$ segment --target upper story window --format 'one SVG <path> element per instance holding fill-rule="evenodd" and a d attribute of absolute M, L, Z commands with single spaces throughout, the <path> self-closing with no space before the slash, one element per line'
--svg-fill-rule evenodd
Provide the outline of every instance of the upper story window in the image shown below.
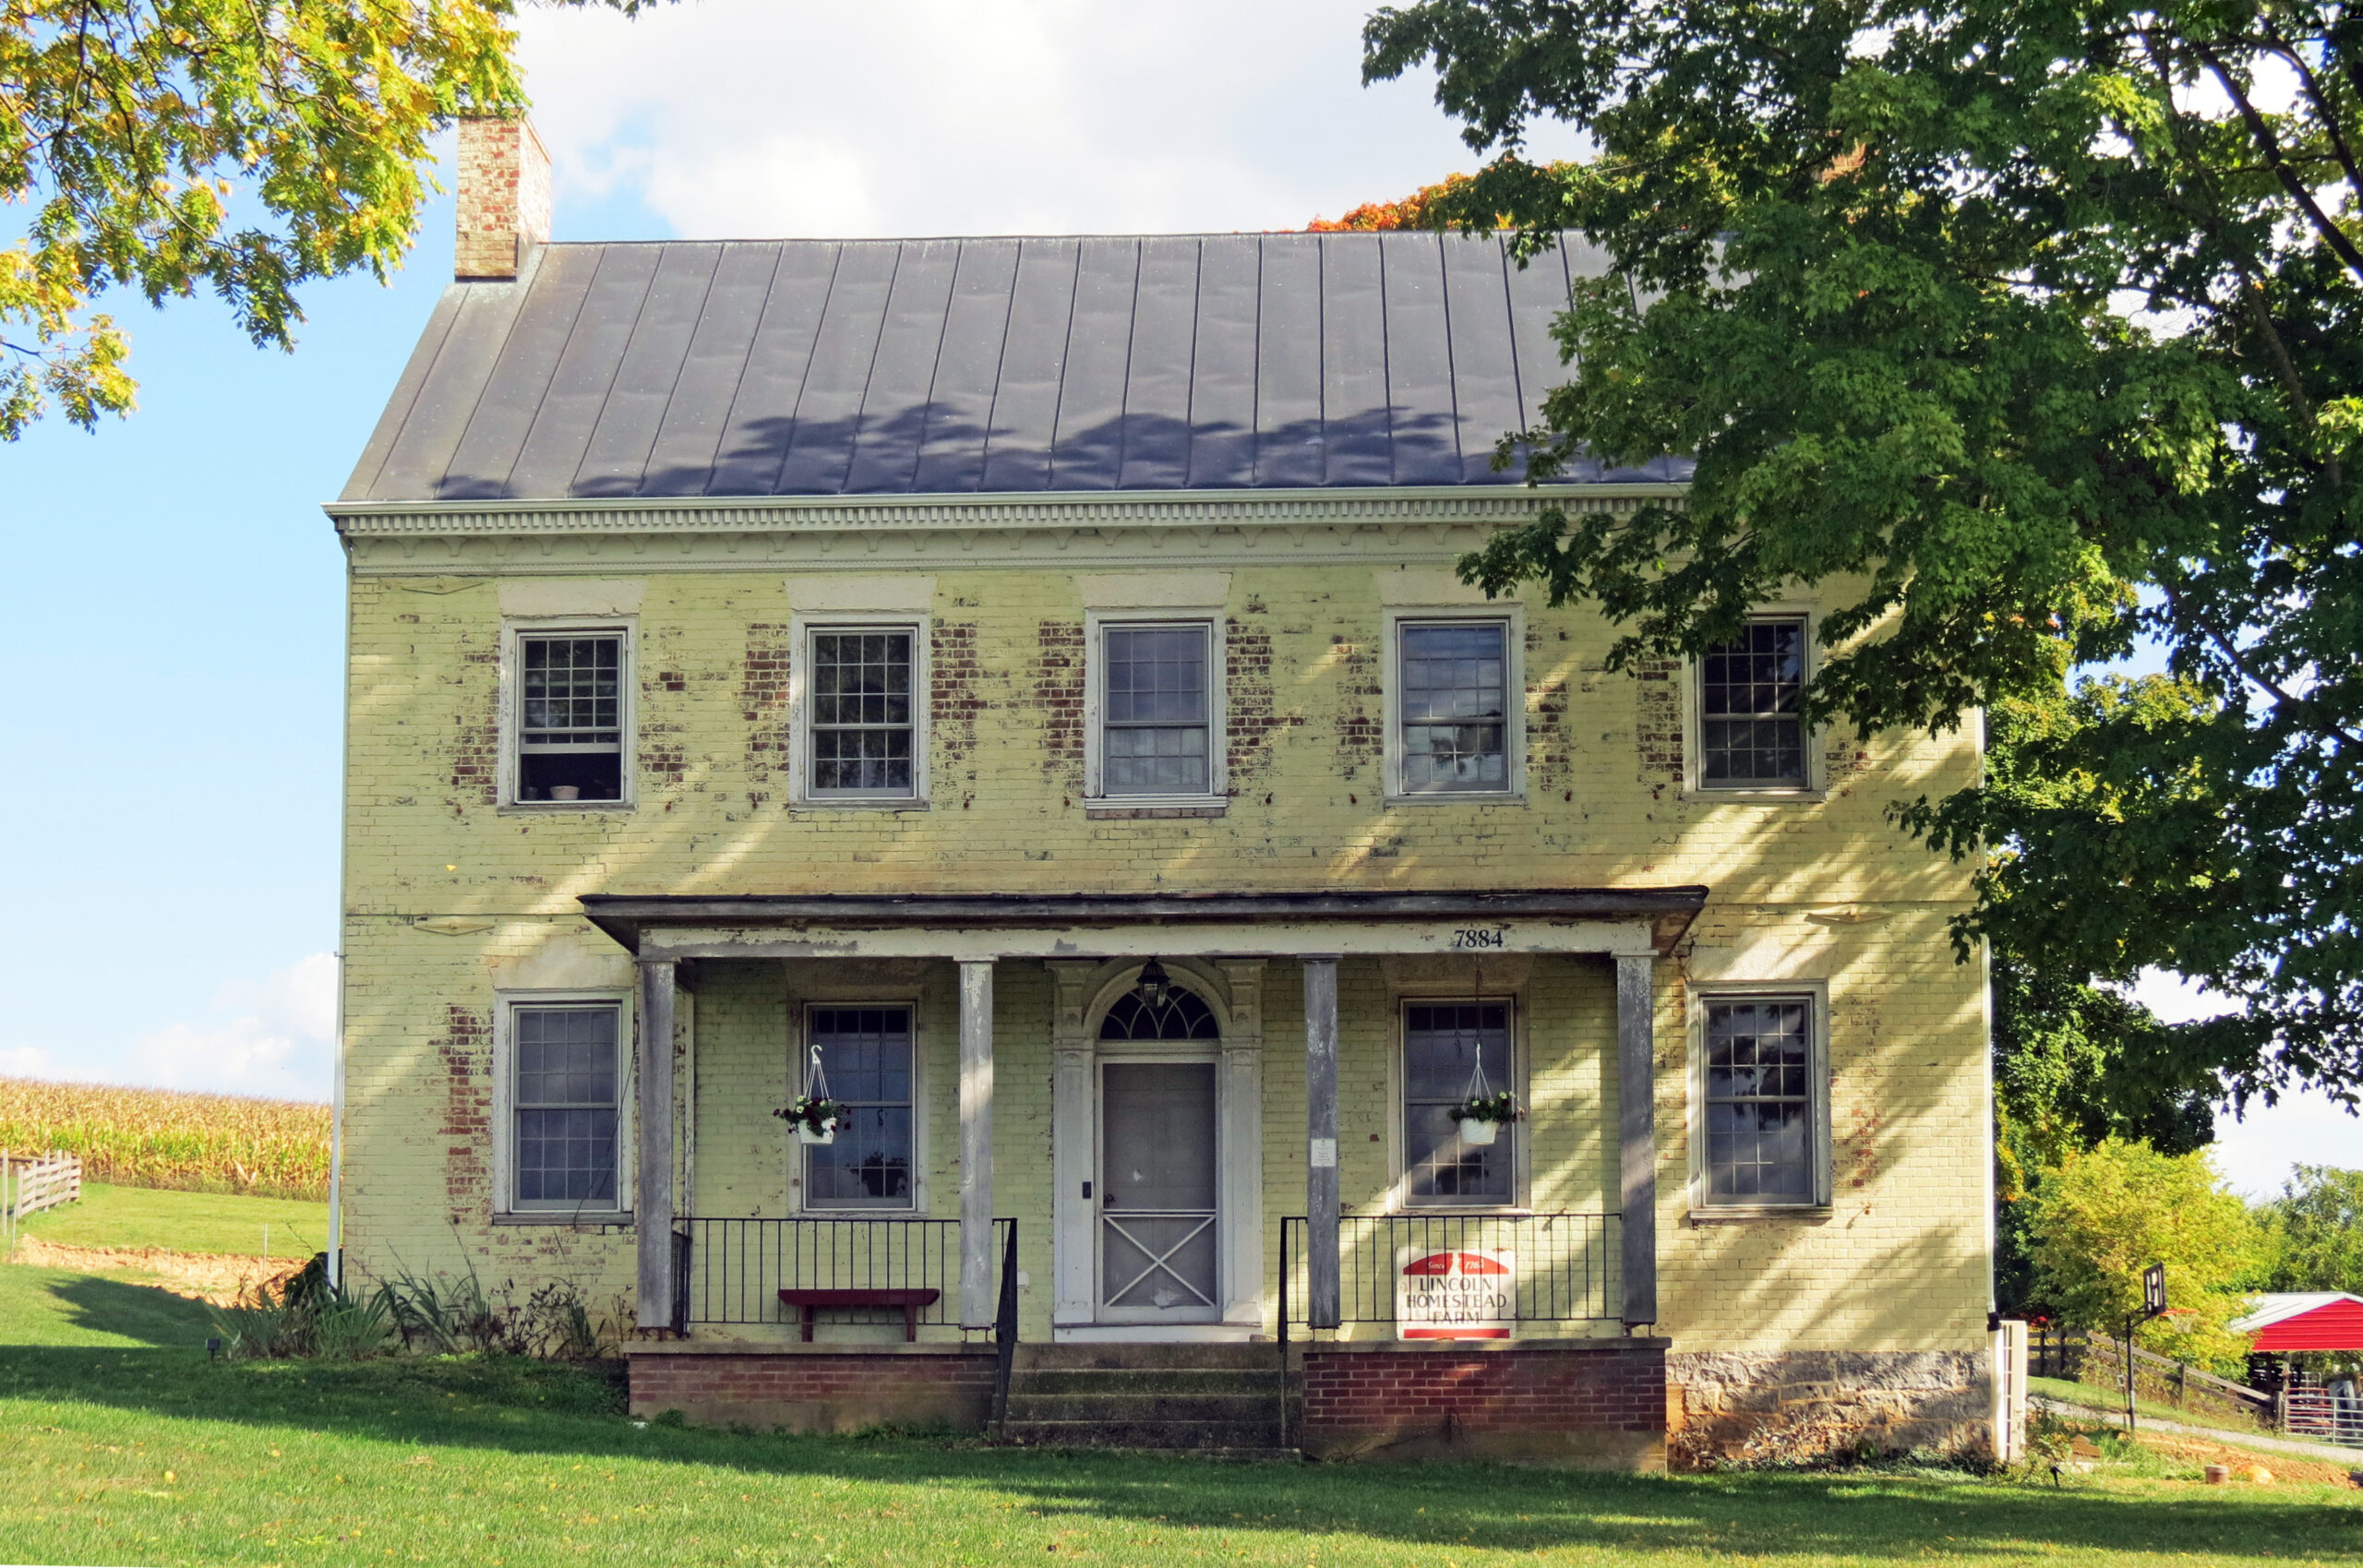
<path fill-rule="evenodd" d="M 1451 1110 L 1469 1097 L 1478 1083 L 1493 1093 L 1513 1089 L 1509 1002 L 1481 1001 L 1406 1004 L 1403 1015 L 1403 1091 L 1405 1199 L 1415 1205 L 1502 1205 L 1514 1202 L 1514 1144 L 1519 1123 L 1499 1124 L 1494 1143 L 1481 1146 L 1466 1143 Z"/>
<path fill-rule="evenodd" d="M 626 636 L 618 629 L 519 633 L 515 642 L 514 799 L 521 802 L 620 801 L 624 796 L 624 756 L 628 710 Z"/>
<path fill-rule="evenodd" d="M 914 1115 L 912 1014 L 908 1006 L 815 1007 L 807 1013 L 810 1047 L 818 1049 L 830 1096 L 849 1113 L 828 1145 L 805 1145 L 804 1203 L 809 1208 L 906 1209 L 914 1205 Z"/>
<path fill-rule="evenodd" d="M 920 758 L 918 637 L 915 627 L 812 627 L 807 636 L 808 700 L 805 712 L 807 773 L 803 794 L 811 800 L 912 800 L 919 796 Z"/>
<path fill-rule="evenodd" d="M 1094 682 L 1098 714 L 1092 736 L 1098 796 L 1113 801 L 1171 798 L 1193 801 L 1213 798 L 1220 789 L 1219 694 L 1215 623 L 1197 619 L 1169 621 L 1108 620 L 1098 624 Z"/>
<path fill-rule="evenodd" d="M 1808 786 L 1806 736 L 1797 706 L 1805 677 L 1807 626 L 1802 615 L 1751 618 L 1735 640 L 1710 647 L 1700 661 L 1698 784 L 1703 788 L 1803 789 Z"/>
<path fill-rule="evenodd" d="M 1703 997 L 1703 1132 L 1700 1200 L 1705 1206 L 1802 1206 L 1824 1202 L 1822 1119 L 1825 1114 L 1817 1033 L 1817 997 L 1811 994 Z"/>
<path fill-rule="evenodd" d="M 622 1017 L 620 1006 L 607 1001 L 562 1005 L 512 1005 L 510 1011 L 510 1107 L 509 1190 L 510 1209 L 519 1212 L 606 1213 L 621 1209 L 619 1170 Z"/>
<path fill-rule="evenodd" d="M 1509 686 L 1508 624 L 1500 620 L 1397 622 L 1400 717 L 1399 789 L 1402 794 L 1503 793 L 1510 789 L 1508 719 Z"/>

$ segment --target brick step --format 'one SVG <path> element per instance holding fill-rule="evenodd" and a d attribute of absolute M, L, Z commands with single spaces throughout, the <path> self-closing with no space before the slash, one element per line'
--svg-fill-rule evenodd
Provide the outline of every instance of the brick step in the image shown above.
<path fill-rule="evenodd" d="M 1278 1370 L 1190 1369 L 1142 1370 L 1090 1369 L 1020 1369 L 1014 1370 L 1011 1391 L 1052 1395 L 1103 1394 L 1274 1394 L 1280 1384 Z"/>
<path fill-rule="evenodd" d="M 1007 1403 L 1010 1421 L 1086 1422 L 1094 1421 L 1136 1426 L 1158 1422 L 1277 1422 L 1279 1391 L 1276 1385 L 1252 1394 L 1176 1394 L 1153 1392 L 1048 1394 L 1013 1387 Z"/>
<path fill-rule="evenodd" d="M 1281 1433 L 1277 1421 L 1172 1420 L 1140 1422 L 1097 1420 L 1012 1420 L 1003 1424 L 997 1436 L 1006 1443 L 1027 1446 L 1161 1450 L 1197 1452 L 1253 1450 L 1268 1452 L 1281 1448 Z"/>
<path fill-rule="evenodd" d="M 1280 1347 L 1266 1343 L 1180 1344 L 1158 1343 L 1029 1344 L 1016 1346 L 1014 1366 L 1018 1372 L 1036 1371 L 1144 1371 L 1224 1370 L 1277 1371 L 1282 1363 Z"/>

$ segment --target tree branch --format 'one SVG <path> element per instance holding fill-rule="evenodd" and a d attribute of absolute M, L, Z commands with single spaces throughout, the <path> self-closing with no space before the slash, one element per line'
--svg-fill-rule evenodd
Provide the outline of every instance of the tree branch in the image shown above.
<path fill-rule="evenodd" d="M 2322 209 L 2298 174 L 2290 166 L 2269 120 L 2260 112 L 2212 48 L 2195 42 L 2190 46 L 2234 102 L 2280 184 L 2306 215 L 2316 233 L 2333 249 L 2359 281 L 2363 281 L 2363 253 Z"/>

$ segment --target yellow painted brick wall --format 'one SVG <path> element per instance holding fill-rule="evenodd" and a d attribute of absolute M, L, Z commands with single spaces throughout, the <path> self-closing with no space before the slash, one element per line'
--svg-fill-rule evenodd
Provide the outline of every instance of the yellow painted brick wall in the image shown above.
<path fill-rule="evenodd" d="M 984 569 L 936 572 L 931 809 L 790 809 L 785 782 L 788 596 L 780 572 L 651 572 L 637 619 L 637 809 L 558 813 L 498 809 L 499 612 L 492 579 L 355 579 L 349 798 L 347 1245 L 366 1270 L 475 1267 L 489 1279 L 561 1271 L 600 1299 L 619 1299 L 631 1279 L 630 1233 L 489 1224 L 490 1016 L 497 985 L 630 986 L 626 956 L 575 913 L 582 892 L 1436 889 L 1709 884 L 1712 898 L 1684 954 L 1659 966 L 1661 1290 L 1667 1331 L 1689 1347 L 1963 1348 L 1977 1343 L 1985 1305 L 1983 1026 L 1978 973 L 1955 964 L 1942 926 L 1967 897 L 1963 875 L 1884 823 L 1889 801 L 1957 788 L 1975 768 L 1967 737 L 1829 736 L 1825 798 L 1748 804 L 1684 796 L 1679 674 L 1605 672 L 1610 630 L 1591 611 L 1526 606 L 1527 803 L 1384 803 L 1379 593 L 1368 568 L 1236 564 L 1227 606 L 1231 808 L 1221 818 L 1091 819 L 1082 806 L 1082 595 L 1072 574 Z M 1826 979 L 1829 987 L 1836 1207 L 1826 1218 L 1687 1223 L 1687 978 Z M 818 966 L 710 964 L 683 1016 L 695 1039 L 697 1209 L 769 1215 L 786 1203 L 786 1030 L 793 1007 L 844 982 Z M 1534 1201 L 1556 1208 L 1614 1207 L 1613 984 L 1604 962 L 1543 958 L 1517 982 L 1529 1029 Z M 1010 963 L 998 970 L 997 1208 L 1022 1217 L 1030 1333 L 1048 1322 L 1051 985 L 1038 965 Z M 1377 1202 L 1388 1177 L 1393 1012 L 1381 961 L 1352 960 L 1341 976 L 1343 1176 L 1349 1203 Z M 1265 1251 L 1303 1201 L 1301 1010 L 1296 966 L 1276 962 L 1265 980 Z M 919 1001 L 931 1214 L 956 1215 L 955 1000 L 948 965 L 864 980 Z"/>

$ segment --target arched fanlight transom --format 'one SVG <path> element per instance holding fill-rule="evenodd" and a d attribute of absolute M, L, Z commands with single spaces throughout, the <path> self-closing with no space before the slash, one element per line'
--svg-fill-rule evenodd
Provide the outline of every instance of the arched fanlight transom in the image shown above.
<path fill-rule="evenodd" d="M 1187 988 L 1174 985 L 1165 987 L 1161 1000 L 1153 1006 L 1135 990 L 1128 990 L 1118 997 L 1102 1020 L 1098 1037 L 1103 1040 L 1211 1040 L 1219 1038 L 1218 1023 L 1209 1005 Z"/>

